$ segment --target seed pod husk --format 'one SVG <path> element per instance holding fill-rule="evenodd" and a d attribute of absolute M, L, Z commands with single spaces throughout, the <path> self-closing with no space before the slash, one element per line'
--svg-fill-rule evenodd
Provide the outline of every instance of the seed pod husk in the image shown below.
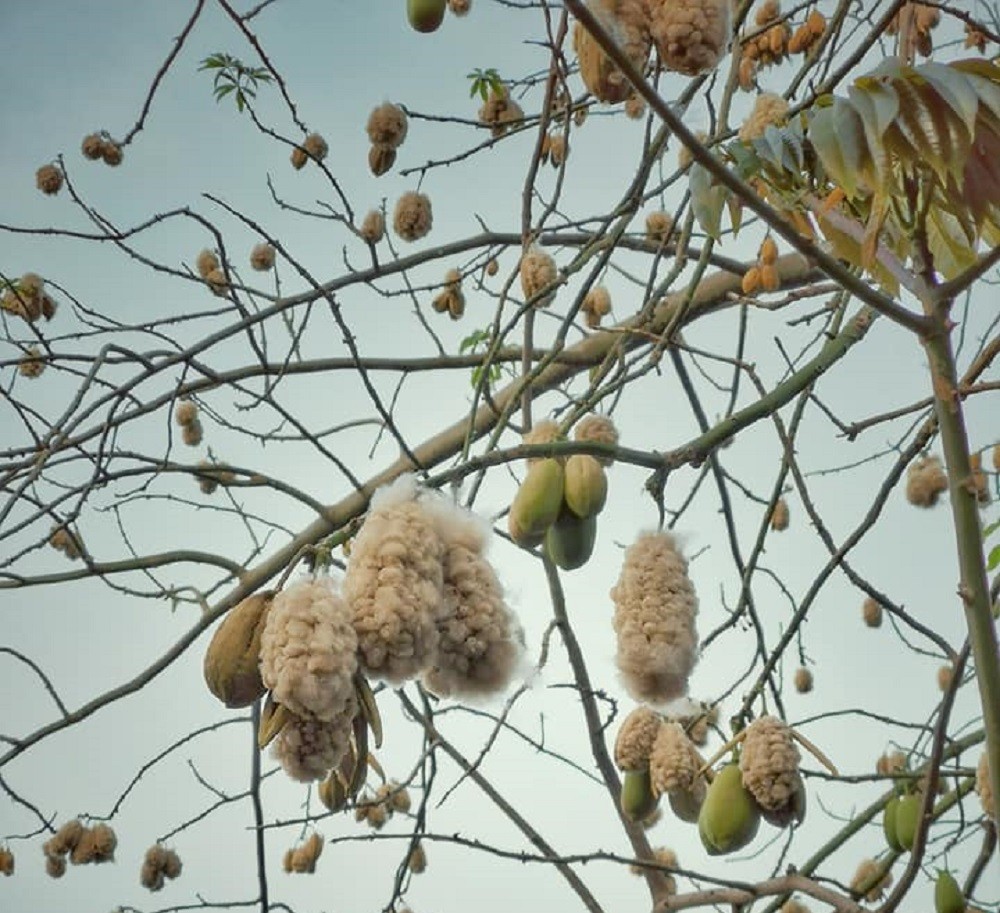
<path fill-rule="evenodd" d="M 895 824 L 897 840 L 903 850 L 908 850 L 912 849 L 919 823 L 922 803 L 922 797 L 916 793 L 903 796 L 899 799 L 895 816 Z"/>
<path fill-rule="evenodd" d="M 691 790 L 674 791 L 668 794 L 668 799 L 671 809 L 680 820 L 689 823 L 696 823 L 699 819 L 701 809 L 707 794 L 707 789 L 704 779 L 699 778 Z"/>
<path fill-rule="evenodd" d="M 935 907 L 936 913 L 965 913 L 966 903 L 960 887 L 952 874 L 941 869 L 938 873 L 935 885 Z"/>
<path fill-rule="evenodd" d="M 598 515 L 605 505 L 607 496 L 607 481 L 605 472 L 596 457 L 585 454 L 574 454 L 567 459 L 565 467 L 564 498 L 567 507 L 581 519 Z"/>
<path fill-rule="evenodd" d="M 529 469 L 516 494 L 511 506 L 508 521 L 509 530 L 515 541 L 522 545 L 539 544 L 547 529 L 556 521 L 563 501 L 564 479 L 564 468 L 556 459 L 547 458 L 534 463 Z"/>
<path fill-rule="evenodd" d="M 229 708 L 248 707 L 265 693 L 258 664 L 260 652 L 261 637 L 274 591 L 262 591 L 251 596 L 241 602 L 227 614 L 213 636 L 204 658 L 204 677 L 211 692 Z"/>
<path fill-rule="evenodd" d="M 749 792 L 744 788 L 738 763 L 733 762 L 720 769 L 709 787 L 698 818 L 699 834 L 703 844 L 710 855 L 728 854 L 747 846 L 756 835 L 760 821 L 760 813 Z"/>
<path fill-rule="evenodd" d="M 551 560 L 563 570 L 574 570 L 584 565 L 589 559 L 593 552 L 596 536 L 596 516 L 580 517 L 564 505 L 556 520 L 546 532 L 545 541 L 546 550 Z"/>
<path fill-rule="evenodd" d="M 896 827 L 896 816 L 898 809 L 899 797 L 894 795 L 887 803 L 884 810 L 882 822 L 883 830 L 886 842 L 890 849 L 899 852 L 903 851 L 903 847 L 898 838 Z"/>
<path fill-rule="evenodd" d="M 656 809 L 658 802 L 652 791 L 648 769 L 625 772 L 622 782 L 620 802 L 622 812 L 630 821 L 640 821 L 648 817 Z"/>

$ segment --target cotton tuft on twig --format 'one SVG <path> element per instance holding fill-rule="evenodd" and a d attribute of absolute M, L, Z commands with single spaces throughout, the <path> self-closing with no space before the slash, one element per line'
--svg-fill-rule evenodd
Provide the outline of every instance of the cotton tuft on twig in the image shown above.
<path fill-rule="evenodd" d="M 558 275 L 554 259 L 537 245 L 533 245 L 523 255 L 520 266 L 520 280 L 522 291 L 526 301 L 532 301 L 533 306 L 541 308 L 547 306 L 552 300 L 555 294 L 554 290 L 539 298 L 540 293 L 551 286 L 557 281 Z"/>
<path fill-rule="evenodd" d="M 397 684 L 422 672 L 434 661 L 439 640 L 437 619 L 443 600 L 443 566 L 444 546 L 424 506 L 417 501 L 417 486 L 412 476 L 407 475 L 375 493 L 365 522 L 353 543 L 343 587 L 358 638 L 360 665 L 367 675 Z"/>
<path fill-rule="evenodd" d="M 672 535 L 666 532 L 642 533 L 635 543 L 626 550 L 620 576 L 610 594 L 615 606 L 613 626 L 617 636 L 617 664 L 627 689 L 636 700 L 661 703 L 683 696 L 687 691 L 689 677 L 697 660 L 697 597 L 687 573 L 687 562 L 679 551 Z"/>
<path fill-rule="evenodd" d="M 906 497 L 911 505 L 927 508 L 934 506 L 937 502 L 940 495 L 948 490 L 948 480 L 941 463 L 940 459 L 935 456 L 924 456 L 914 461 L 907 470 Z"/>

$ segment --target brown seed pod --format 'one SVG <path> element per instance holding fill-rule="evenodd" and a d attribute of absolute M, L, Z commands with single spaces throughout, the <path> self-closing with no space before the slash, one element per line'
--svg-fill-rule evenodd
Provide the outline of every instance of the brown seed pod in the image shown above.
<path fill-rule="evenodd" d="M 634 120 L 641 119 L 645 113 L 646 109 L 646 104 L 644 99 L 640 96 L 636 94 L 632 94 L 626 100 L 624 106 L 624 111 L 627 118 Z"/>
<path fill-rule="evenodd" d="M 254 246 L 251 251 L 250 258 L 250 265 L 253 270 L 262 272 L 271 270 L 274 266 L 276 255 L 275 249 L 270 243 L 262 242 Z"/>
<path fill-rule="evenodd" d="M 0 874 L 7 876 L 13 876 L 15 869 L 15 858 L 13 853 L 6 847 L 0 847 Z"/>
<path fill-rule="evenodd" d="M 295 146 L 290 155 L 290 161 L 294 170 L 300 170 L 304 167 L 308 160 L 308 155 L 305 149 L 299 146 Z"/>
<path fill-rule="evenodd" d="M 780 275 L 776 267 L 772 264 L 765 264 L 760 267 L 760 271 L 761 289 L 765 292 L 775 292 L 780 288 L 781 282 Z"/>
<path fill-rule="evenodd" d="M 495 89 L 491 89 L 488 98 L 480 108 L 478 114 L 479 122 L 490 126 L 492 136 L 499 137 L 505 134 L 514 123 L 523 119 L 524 113 L 520 106 L 510 97 L 508 87 L 502 86 L 499 92 Z"/>
<path fill-rule="evenodd" d="M 275 591 L 265 590 L 246 598 L 226 614 L 214 634 L 206 651 L 203 664 L 204 677 L 210 691 L 229 708 L 249 706 L 265 694 L 265 688 L 259 668 L 262 635 Z"/>
<path fill-rule="evenodd" d="M 713 70 L 725 52 L 730 36 L 730 0 L 672 0 L 668 2 L 651 4 L 649 14 L 649 32 L 658 49 L 661 62 L 666 69 L 693 76 Z"/>
<path fill-rule="evenodd" d="M 27 354 L 18 361 L 18 371 L 20 375 L 30 379 L 38 378 L 43 372 L 45 368 L 45 361 L 40 349 L 36 346 L 29 346 L 27 350 Z"/>
<path fill-rule="evenodd" d="M 623 74 L 581 23 L 577 22 L 574 28 L 573 41 L 579 64 L 581 77 L 587 89 L 600 101 L 607 103 L 618 103 L 624 101 L 632 91 L 632 87 Z M 637 0 L 621 0 L 613 5 L 617 8 L 612 12 L 608 5 L 590 7 L 596 13 L 603 27 L 615 35 L 626 54 L 638 70 L 644 71 L 651 43 L 641 2 Z"/>
<path fill-rule="evenodd" d="M 810 693 L 813 689 L 814 684 L 812 671 L 805 667 L 800 667 L 795 671 L 794 678 L 794 686 L 796 691 L 801 694 Z"/>
<path fill-rule="evenodd" d="M 62 186 L 63 182 L 63 176 L 62 172 L 56 165 L 50 164 L 46 164 L 37 169 L 36 174 L 36 187 L 46 195 L 53 195 L 58 193 Z"/>
<path fill-rule="evenodd" d="M 755 265 L 747 270 L 742 279 L 741 286 L 742 293 L 747 296 L 753 295 L 761 286 L 761 268 Z"/>
<path fill-rule="evenodd" d="M 303 142 L 302 147 L 307 154 L 317 161 L 322 161 L 327 157 L 329 149 L 326 140 L 318 133 L 313 132 L 307 135 Z"/>
<path fill-rule="evenodd" d="M 800 755 L 787 725 L 775 717 L 763 716 L 754 721 L 747 727 L 739 761 L 743 785 L 751 794 L 763 812 L 781 816 L 786 813 L 800 820 L 804 788 L 799 771 Z"/>
<path fill-rule="evenodd" d="M 954 672 L 954 667 L 950 664 L 939 666 L 936 677 L 938 686 L 940 691 L 945 692 L 950 688 L 953 680 Z"/>
<path fill-rule="evenodd" d="M 91 133 L 84 137 L 81 144 L 81 151 L 85 158 L 92 160 L 97 160 L 102 157 L 103 147 L 103 141 L 100 135 L 96 133 Z"/>
<path fill-rule="evenodd" d="M 370 210 L 366 215 L 359 230 L 361 237 L 370 244 L 375 244 L 381 241 L 384 236 L 385 223 L 383 215 L 379 210 Z"/>
<path fill-rule="evenodd" d="M 764 240 L 761 245 L 758 256 L 762 265 L 773 264 L 778 260 L 778 250 L 777 245 L 772 236 L 768 235 Z"/>
<path fill-rule="evenodd" d="M 205 278 L 205 283 L 213 293 L 218 296 L 223 296 L 229 291 L 229 283 L 227 279 L 225 271 L 221 268 L 216 268 L 209 273 Z"/>
<path fill-rule="evenodd" d="M 198 446 L 202 443 L 203 437 L 203 427 L 201 421 L 197 418 L 182 426 L 181 436 L 183 443 L 188 446 Z"/>
<path fill-rule="evenodd" d="M 373 146 L 385 147 L 391 149 L 397 149 L 404 141 L 407 135 L 408 127 L 407 115 L 402 108 L 389 102 L 385 102 L 372 110 L 367 121 L 366 130 L 369 139 Z"/>
<path fill-rule="evenodd" d="M 398 200 L 394 209 L 393 224 L 394 231 L 402 240 L 410 242 L 418 240 L 427 235 L 431 229 L 433 221 L 431 202 L 427 195 L 413 191 L 409 191 L 403 194 Z"/>
<path fill-rule="evenodd" d="M 871 628 L 877 628 L 881 626 L 882 622 L 882 607 L 877 601 L 868 596 L 863 603 L 863 618 L 866 625 Z"/>
<path fill-rule="evenodd" d="M 105 164 L 114 167 L 120 165 L 123 160 L 123 150 L 121 146 L 109 140 L 105 140 L 102 144 L 101 151 L 101 156 Z"/>
<path fill-rule="evenodd" d="M 536 308 L 546 307 L 556 295 L 554 290 L 540 297 L 540 293 L 551 286 L 557 281 L 558 273 L 554 259 L 542 249 L 536 246 L 531 246 L 523 255 L 520 266 L 520 279 L 522 291 L 526 300 L 530 300 Z"/>
<path fill-rule="evenodd" d="M 763 92 L 757 96 L 751 113 L 743 123 L 739 131 L 739 138 L 744 142 L 748 143 L 752 140 L 763 136 L 767 127 L 772 125 L 776 126 L 784 122 L 788 115 L 789 107 L 788 101 L 780 95 L 772 92 Z"/>
<path fill-rule="evenodd" d="M 368 156 L 368 160 L 369 168 L 373 175 L 377 177 L 387 173 L 392 167 L 396 160 L 397 154 L 395 149 L 384 146 L 372 146 L 369 151 Z"/>
<path fill-rule="evenodd" d="M 677 793 L 693 793 L 698 785 L 698 771 L 701 765 L 701 761 L 693 745 L 680 725 L 675 722 L 663 721 L 658 729 L 649 757 L 649 765 L 652 788 L 655 796 Z"/>
<path fill-rule="evenodd" d="M 787 502 L 784 498 L 779 498 L 775 504 L 770 517 L 770 526 L 773 531 L 783 531 L 787 529 L 789 525 L 789 510 Z"/>
<path fill-rule="evenodd" d="M 204 248 L 198 255 L 195 262 L 196 270 L 201 278 L 205 279 L 215 271 L 221 269 L 221 264 L 217 255 L 212 251 Z"/>
<path fill-rule="evenodd" d="M 893 880 L 892 873 L 887 868 L 884 875 L 879 878 L 879 873 L 883 867 L 873 859 L 864 859 L 859 865 L 850 883 L 851 891 L 866 898 L 869 902 L 874 903 L 881 899 Z"/>
<path fill-rule="evenodd" d="M 471 8 L 471 0 L 448 0 L 448 8 L 451 13 L 457 17 L 463 17 L 467 15 Z"/>
<path fill-rule="evenodd" d="M 948 480 L 941 463 L 940 459 L 935 456 L 924 456 L 914 461 L 907 470 L 906 498 L 912 505 L 927 508 L 934 506 L 937 502 L 940 495 L 948 490 Z"/>
<path fill-rule="evenodd" d="M 192 400 L 181 400 L 176 404 L 174 415 L 177 425 L 182 427 L 197 421 L 198 417 L 198 407 Z"/>
<path fill-rule="evenodd" d="M 876 773 L 882 776 L 891 776 L 898 773 L 903 772 L 907 769 L 907 762 L 906 755 L 900 751 L 895 751 L 888 754 L 884 753 L 876 760 Z"/>
<path fill-rule="evenodd" d="M 486 276 L 492 277 L 496 276 L 499 270 L 499 266 L 498 262 L 495 258 L 491 258 L 487 263 L 485 269 Z"/>

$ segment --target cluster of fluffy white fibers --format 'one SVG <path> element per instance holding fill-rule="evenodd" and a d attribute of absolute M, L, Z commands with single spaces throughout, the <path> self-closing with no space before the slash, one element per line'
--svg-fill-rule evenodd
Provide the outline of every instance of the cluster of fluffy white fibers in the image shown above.
<path fill-rule="evenodd" d="M 774 716 L 763 716 L 752 722 L 747 729 L 740 760 L 743 784 L 763 810 L 771 812 L 781 812 L 790 805 L 803 787 L 799 772 L 800 755 L 794 743 L 788 726 Z"/>
<path fill-rule="evenodd" d="M 519 624 L 505 602 L 502 586 L 485 554 L 490 534 L 487 522 L 441 495 L 424 499 L 428 513 L 443 544 L 443 598 L 437 620 L 439 639 L 434 663 L 424 674 L 424 684 L 437 695 L 466 697 L 501 692 L 507 687 L 523 655 Z"/>
<path fill-rule="evenodd" d="M 434 661 L 439 639 L 436 621 L 443 597 L 443 544 L 425 508 L 417 499 L 417 485 L 412 475 L 404 475 L 376 493 L 364 524 L 353 542 L 343 587 L 358 638 L 360 665 L 367 675 L 397 684 L 421 672 Z"/>
<path fill-rule="evenodd" d="M 323 721 L 340 720 L 346 709 L 356 707 L 353 679 L 357 666 L 358 639 L 352 626 L 349 609 L 328 578 L 306 579 L 287 587 L 275 595 L 261 637 L 260 669 L 264 685 L 271 690 L 274 700 L 296 716 Z"/>
<path fill-rule="evenodd" d="M 352 691 L 351 700 L 338 717 L 326 721 L 313 718 L 293 716 L 283 727 L 274 742 L 273 754 L 290 777 L 301 782 L 322 780 L 330 770 L 338 764 L 348 749 L 352 730 L 351 721 L 358 711 L 357 701 Z"/>
<path fill-rule="evenodd" d="M 687 562 L 679 550 L 672 535 L 666 532 L 645 532 L 626 550 L 620 576 L 610 594 L 615 606 L 613 626 L 617 636 L 617 664 L 629 693 L 637 700 L 656 704 L 686 695 L 689 676 L 696 662 L 698 641 L 696 628 L 697 600 L 693 586 L 687 574 Z"/>

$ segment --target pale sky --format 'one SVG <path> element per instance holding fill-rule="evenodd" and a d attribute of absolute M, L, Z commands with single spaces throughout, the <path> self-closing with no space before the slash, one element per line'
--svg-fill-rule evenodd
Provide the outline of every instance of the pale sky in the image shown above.
<path fill-rule="evenodd" d="M 11 380 L 24 325 L 8 320 L 1 345 L 0 451 L 26 444 L 25 430 L 8 402 L 10 390 L 38 410 L 40 426 L 63 414 L 79 384 L 70 355 L 92 356 L 115 337 L 86 331 L 87 310 L 138 328 L 180 313 L 186 322 L 123 336 L 135 351 L 154 352 L 207 337 L 231 319 L 202 285 L 150 270 L 111 245 L 7 230 L 10 226 L 93 231 L 67 191 L 45 198 L 34 187 L 34 169 L 61 155 L 78 194 L 120 230 L 185 207 L 216 224 L 247 284 L 274 296 L 273 280 L 243 266 L 256 235 L 204 195 L 209 194 L 252 218 L 324 282 L 368 263 L 364 249 L 339 224 L 277 208 L 266 183 L 290 206 L 317 212 L 338 202 L 314 168 L 293 172 L 287 146 L 260 134 L 229 100 L 217 105 L 199 61 L 218 50 L 252 61 L 255 53 L 216 4 L 209 2 L 118 170 L 82 159 L 79 140 L 99 128 L 121 138 L 136 121 L 152 79 L 194 7 L 194 2 L 24 0 L 0 4 L 3 208 L 2 274 L 42 273 L 62 308 L 44 335 L 67 361 L 34 381 Z M 181 877 L 153 896 L 137 883 L 145 848 L 200 814 L 218 798 L 195 778 L 232 797 L 247 789 L 252 731 L 206 692 L 201 671 L 206 634 L 146 689 L 41 742 L 0 770 L 4 782 L 57 826 L 73 815 L 107 816 L 141 767 L 193 729 L 221 727 L 182 745 L 140 778 L 112 817 L 119 843 L 114 865 L 72 867 L 60 881 L 46 877 L 36 816 L 0 797 L 0 841 L 17 855 L 15 877 L 0 879 L 0 911 L 93 913 L 254 900 L 257 891 L 248 800 L 229 803 L 167 840 L 185 862 Z M 401 172 L 470 148 L 484 137 L 471 126 L 413 118 L 394 170 L 378 180 L 367 171 L 364 123 L 371 108 L 388 99 L 419 114 L 475 120 L 466 74 L 480 66 L 513 78 L 547 68 L 547 50 L 532 42 L 541 13 L 478 0 L 465 21 L 448 16 L 439 33 L 418 36 L 406 25 L 402 3 L 280 0 L 250 22 L 308 126 L 330 143 L 329 166 L 358 214 L 415 187 L 419 176 Z M 848 775 L 868 775 L 887 747 L 909 748 L 940 698 L 934 676 L 942 660 L 923 642 L 912 652 L 890 624 L 871 631 L 861 623 L 862 593 L 835 570 L 817 598 L 799 641 L 817 684 L 809 696 L 793 692 L 794 650 L 781 667 L 787 716 Z M 91 582 L 0 591 L 1 645 L 28 655 L 44 669 L 71 710 L 139 673 L 180 638 L 199 618 L 197 605 L 148 599 Z M 280 857 L 300 836 L 307 792 L 264 757 L 270 899 L 296 911 L 367 912 L 385 907 L 412 822 L 396 819 L 373 841 L 356 839 L 327 846 L 314 876 L 284 875 Z M 880 522 L 851 559 L 853 568 L 957 648 L 964 633 L 948 507 L 922 512 L 906 503 L 901 485 L 891 493 Z M 124 557 L 114 506 L 139 554 L 191 547 L 255 565 L 252 535 L 187 478 L 161 479 L 147 491 L 122 480 L 97 493 L 80 531 L 100 561 Z M 603 785 L 507 733 L 492 748 L 481 770 L 561 854 L 632 854 Z M 610 597 L 625 547 L 658 520 L 643 487 L 649 471 L 619 464 L 609 471 L 611 496 L 591 562 L 563 577 L 568 609 L 596 686 L 625 713 L 633 706 L 615 672 Z M 414 879 L 404 901 L 416 913 L 581 908 L 554 868 L 486 856 L 445 840 L 427 840 L 428 871 Z M 877 426 L 849 444 L 815 406 L 807 412 L 795 449 L 812 497 L 838 544 L 861 522 L 913 419 Z M 491 230 L 520 234 L 521 189 L 534 141 L 533 132 L 426 174 L 420 187 L 434 202 L 434 230 L 402 254 Z M 195 462 L 206 454 L 284 479 L 324 504 L 337 501 L 351 489 L 327 458 L 304 444 L 255 441 L 281 425 L 275 411 L 242 409 L 247 395 L 216 389 L 203 399 L 215 416 L 197 453 L 173 441 L 172 460 Z M 825 407 L 847 424 L 930 395 L 922 349 L 901 329 L 881 319 L 815 391 Z M 645 121 L 629 121 L 593 116 L 570 137 L 570 166 L 554 227 L 595 217 L 620 199 L 639 162 Z M 789 531 L 769 535 L 753 593 L 771 645 L 829 558 L 793 492 Z M 740 586 L 710 477 L 678 525 L 699 596 L 702 637 L 724 624 Z M 510 715 L 512 724 L 592 774 L 595 770 L 563 647 L 553 635 L 549 665 Z M 668 360 L 628 391 L 614 417 L 624 446 L 665 452 L 693 438 L 699 429 Z M 402 358 L 436 354 L 409 297 L 353 287 L 338 300 L 363 355 Z M 763 420 L 722 453 L 744 558 L 764 518 L 764 506 L 740 491 L 768 497 L 780 469 L 781 448 L 772 423 Z M 438 808 L 436 803 L 460 772 L 442 756 L 426 829 L 518 852 L 532 847 L 467 780 Z M 692 828 L 666 812 L 649 841 L 676 849 L 682 866 L 720 878 L 760 878 L 780 861 L 785 835 L 765 824 L 750 851 L 710 860 Z M 822 303 L 817 299 L 782 310 L 752 309 L 745 357 L 768 389 L 787 375 L 777 336 L 791 358 L 811 358 L 820 323 L 788 325 Z M 313 430 L 371 418 L 375 412 L 356 378 L 344 372 L 287 380 L 276 400 Z M 466 370 L 406 383 L 394 414 L 409 443 L 415 445 L 462 416 L 472 398 Z M 885 788 L 876 782 L 831 785 L 811 776 L 809 813 L 783 863 L 800 864 Z M 491 553 L 536 661 L 551 614 L 541 565 L 497 537 Z M 0 654 L 0 734 L 15 740 L 56 719 L 57 709 L 26 666 Z M 710 701 L 725 692 L 753 655 L 754 635 L 742 623 L 713 642 L 691 677 L 690 696 Z M 173 217 L 136 239 L 137 252 L 180 271 L 213 237 L 193 218 Z M 608 910 L 647 909 L 647 887 L 621 865 L 593 861 L 576 869 Z M 369 422 L 330 438 L 332 449 L 363 479 L 397 457 L 397 444 Z M 422 743 L 391 693 L 379 695 L 388 737 L 379 757 L 389 776 L 405 780 L 417 762 Z M 236 495 L 249 512 L 274 524 L 263 555 L 313 519 L 308 507 L 278 493 L 245 488 Z M 472 292 L 461 323 L 430 312 L 427 288 L 415 292 L 446 352 L 493 319 L 494 300 Z M 991 289 L 959 311 L 964 339 L 960 368 L 997 328 Z M 732 308 L 686 329 L 689 346 L 732 357 L 738 313 Z M 348 350 L 327 311 L 318 307 L 300 343 L 305 357 L 344 357 Z M 438 720 L 470 759 L 481 751 L 491 724 L 456 707 Z M 116 448 L 163 456 L 169 419 L 164 411 L 123 431 Z M 967 402 L 972 447 L 989 448 L 999 437 L 995 392 Z M 882 850 L 875 827 L 827 862 L 822 874 L 846 884 L 862 856 Z M 474 507 L 488 517 L 500 514 L 515 490 L 506 470 L 490 472 Z M 260 89 L 259 116 L 284 137 L 299 138 L 274 85 Z M 255 358 L 238 335 L 203 356 L 212 370 L 228 370 Z M 218 575 L 186 564 L 155 571 L 162 586 L 208 585 Z M 45 548 L 14 565 L 21 574 L 57 573 L 76 566 Z M 624 274 L 607 273 L 617 321 L 631 314 L 638 291 Z M 315 825 L 327 840 L 365 837 L 369 830 L 344 812 Z M 687 359 L 710 419 L 725 411 L 729 391 L 714 389 Z M 752 260 L 760 235 L 752 228 L 718 248 L 723 256 Z M 670 476 L 666 504 L 678 508 L 699 471 L 686 467 Z M 1000 903 L 1000 876 L 995 865 L 980 883 L 980 908 Z M 953 726 L 976 720 L 974 684 L 958 695 Z M 458 258 L 414 271 L 410 280 L 433 288 Z M 965 838 L 947 856 L 963 874 L 979 843 Z M 288 264 L 278 264 L 283 295 L 306 288 Z M 6 541 L 7 553 L 22 549 L 45 534 L 40 526 Z M 383 372 L 372 379 L 386 402 L 394 396 L 398 375 Z M 501 253 L 496 292 L 518 263 L 515 249 Z M 149 399 L 183 378 L 181 370 L 136 392 Z M 271 358 L 283 358 L 288 342 L 277 324 L 270 329 Z M 698 100 L 684 119 L 694 128 L 707 126 L 707 108 Z M 721 706 L 723 727 L 738 705 L 749 679 Z M 701 360 L 714 380 L 728 384 L 731 367 Z M 535 405 L 538 419 L 566 402 L 552 394 Z M 688 81 L 671 75 L 661 90 L 674 99 Z M 121 384 L 135 366 L 105 369 L 104 379 Z M 551 340 L 557 321 L 541 319 L 536 344 Z M 776 69 L 764 86 L 780 92 L 788 73 Z M 557 175 L 547 167 L 538 187 L 551 195 Z M 678 146 L 671 142 L 661 168 L 672 173 Z M 622 258 L 621 267 L 643 277 L 642 260 Z M 684 188 L 668 189 L 664 208 L 674 210 Z M 537 88 L 521 103 L 531 113 L 541 104 Z M 930 899 L 921 885 L 903 907 Z M 135 575 L 128 584 L 146 592 L 152 584 Z M 744 381 L 738 406 L 755 398 Z M 55 478 L 79 480 L 71 465 Z M 477 709 L 499 712 L 501 698 Z M 573 251 L 553 251 L 562 266 Z"/>

